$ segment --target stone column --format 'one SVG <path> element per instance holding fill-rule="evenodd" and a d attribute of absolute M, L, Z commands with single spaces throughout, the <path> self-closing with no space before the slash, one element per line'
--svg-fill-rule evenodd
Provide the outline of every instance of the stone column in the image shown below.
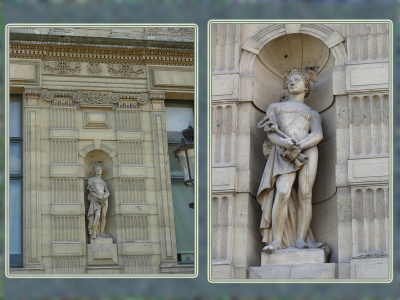
<path fill-rule="evenodd" d="M 155 187 L 157 200 L 159 232 L 160 232 L 161 260 L 161 273 L 169 272 L 169 269 L 177 264 L 177 255 L 173 205 L 172 197 L 170 173 L 168 155 L 168 142 L 165 117 L 165 109 L 164 104 L 165 96 L 165 92 L 150 92 L 149 97 L 151 101 L 151 123 L 153 144 L 153 148 L 155 175 Z"/>
<path fill-rule="evenodd" d="M 34 272 L 40 273 L 45 271 L 42 263 L 42 256 L 41 233 L 42 228 L 41 215 L 41 207 L 40 168 L 40 154 L 41 150 L 40 145 L 40 110 L 38 106 L 38 102 L 40 95 L 40 89 L 32 89 L 24 91 L 24 117 L 25 123 L 23 128 L 24 146 L 23 156 L 24 158 L 24 214 L 24 247 L 23 251 L 24 255 L 24 268 L 29 269 L 34 269 Z"/>

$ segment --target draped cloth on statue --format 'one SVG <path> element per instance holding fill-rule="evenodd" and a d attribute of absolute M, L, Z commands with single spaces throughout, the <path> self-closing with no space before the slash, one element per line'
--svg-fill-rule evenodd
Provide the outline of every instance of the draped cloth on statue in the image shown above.
<path fill-rule="evenodd" d="M 287 174 L 298 171 L 302 166 L 295 163 L 289 160 L 283 159 L 282 154 L 287 150 L 279 146 L 273 145 L 269 156 L 267 162 L 259 188 L 257 195 L 257 200 L 260 204 L 262 208 L 262 216 L 260 226 L 260 232 L 263 237 L 263 242 L 267 245 L 273 240 L 272 223 L 272 210 L 275 194 L 275 183 L 278 175 Z M 292 187 L 291 193 L 288 202 L 288 212 L 282 239 L 282 244 L 278 249 L 293 247 L 295 247 L 295 242 L 297 238 L 297 215 L 299 204 L 296 190 Z M 315 243 L 311 230 L 309 228 L 305 241 L 310 247 L 317 248 L 323 248 L 328 255 L 329 253 L 329 249 L 325 243 Z M 308 161 L 305 158 L 305 163 Z"/>
<path fill-rule="evenodd" d="M 87 215 L 88 221 L 88 228 L 89 234 L 97 233 L 94 231 L 96 231 L 93 227 L 94 220 L 94 216 L 97 210 L 101 210 L 105 205 L 108 200 L 109 199 L 105 199 L 103 203 L 100 203 L 96 197 L 91 194 L 94 193 L 98 195 L 98 192 L 92 182 L 89 182 L 88 186 L 87 188 L 90 192 L 88 196 L 88 201 L 89 199 L 90 203 Z"/>

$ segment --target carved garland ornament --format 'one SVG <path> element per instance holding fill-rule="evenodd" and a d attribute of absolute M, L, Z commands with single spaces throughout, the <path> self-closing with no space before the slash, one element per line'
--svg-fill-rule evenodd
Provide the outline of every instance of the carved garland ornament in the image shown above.
<path fill-rule="evenodd" d="M 44 69 L 44 71 L 50 73 L 50 74 L 65 75 L 73 75 L 78 74 L 81 70 L 81 66 L 80 62 L 57 61 L 56 61 L 44 61 L 43 63 Z"/>
<path fill-rule="evenodd" d="M 94 104 L 106 104 L 108 103 L 115 104 L 122 100 L 126 102 L 136 102 L 140 104 L 145 104 L 148 98 L 146 93 L 126 94 L 119 94 L 111 92 L 82 91 L 72 90 L 51 90 L 45 89 L 41 91 L 41 95 L 45 101 L 53 101 L 56 97 L 71 98 L 75 101 L 79 103 Z"/>
<path fill-rule="evenodd" d="M 102 73 L 102 67 L 100 63 L 94 62 L 92 62 L 87 65 L 87 70 L 88 74 L 93 75 L 98 75 Z"/>
<path fill-rule="evenodd" d="M 108 71 L 110 75 L 120 76 L 129 77 L 140 77 L 144 76 L 144 69 L 139 67 L 140 66 L 125 63 L 115 64 L 110 64 L 112 63 L 108 64 Z"/>

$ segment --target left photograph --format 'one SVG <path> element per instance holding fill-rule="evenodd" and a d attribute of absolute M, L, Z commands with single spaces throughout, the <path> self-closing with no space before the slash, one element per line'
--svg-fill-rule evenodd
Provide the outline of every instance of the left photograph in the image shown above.
<path fill-rule="evenodd" d="M 192 278 L 197 276 L 197 187 L 195 182 L 197 170 L 197 62 L 197 26 L 192 24 L 116 25 L 102 25 L 8 24 L 6 28 L 5 100 L 6 188 L 5 272 L 7 277 L 123 277 Z"/>

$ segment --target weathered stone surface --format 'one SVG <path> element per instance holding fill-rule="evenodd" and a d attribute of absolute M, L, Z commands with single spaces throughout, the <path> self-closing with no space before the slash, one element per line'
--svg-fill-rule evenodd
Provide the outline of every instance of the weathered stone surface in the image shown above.
<path fill-rule="evenodd" d="M 288 265 L 314 263 L 327 263 L 327 258 L 324 250 L 320 249 L 305 249 L 289 248 L 285 248 L 287 249 L 278 250 L 272 253 L 268 253 L 264 252 L 261 253 L 261 266 L 268 265 Z"/>
<path fill-rule="evenodd" d="M 249 278 L 252 279 L 335 279 L 335 263 L 313 263 L 311 264 L 282 265 L 273 265 L 257 267 L 249 267 Z"/>

